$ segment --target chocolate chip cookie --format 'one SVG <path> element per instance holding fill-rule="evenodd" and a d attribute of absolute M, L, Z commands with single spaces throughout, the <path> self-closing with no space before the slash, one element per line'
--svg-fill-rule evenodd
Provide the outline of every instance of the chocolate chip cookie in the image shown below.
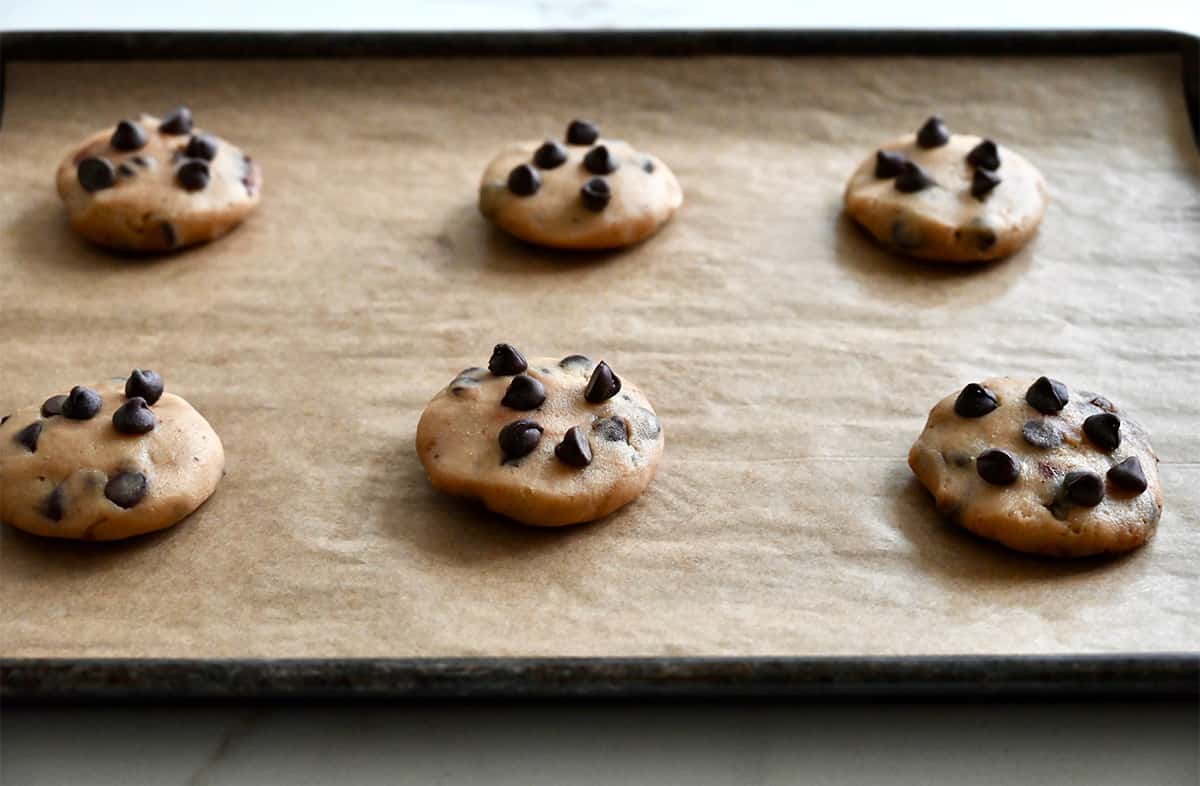
<path fill-rule="evenodd" d="M 1040 173 L 1021 155 L 990 140 L 966 134 L 951 134 L 942 119 L 932 116 L 916 134 L 890 141 L 861 163 L 848 182 L 844 196 L 846 212 L 881 243 L 896 252 L 928 260 L 969 263 L 1006 257 L 1023 247 L 1036 232 L 1047 206 L 1046 185 Z"/>
<path fill-rule="evenodd" d="M 594 125 L 578 120 L 571 122 L 562 141 L 551 140 L 514 144 L 500 153 L 486 168 L 480 185 L 479 206 L 481 213 L 503 230 L 523 240 L 545 246 L 568 249 L 609 249 L 637 243 L 655 233 L 682 204 L 682 188 L 664 162 L 621 141 L 602 138 Z"/>
<path fill-rule="evenodd" d="M 573 354 L 560 360 L 537 358 L 530 361 L 508 344 L 497 345 L 487 366 L 464 369 L 426 406 L 417 428 L 416 449 L 434 487 L 453 494 L 479 498 L 490 509 L 529 525 L 551 527 L 590 521 L 602 517 L 635 499 L 651 481 L 664 447 L 663 431 L 651 404 L 639 390 L 621 378 L 604 362 Z"/>
<path fill-rule="evenodd" d="M 260 167 L 237 147 L 194 126 L 190 110 L 181 106 L 162 120 L 145 114 L 94 134 L 70 152 L 57 169 L 56 184 L 74 230 L 93 243 L 113 249 L 142 252 L 169 251 L 220 237 L 239 224 L 259 204 L 263 176 Z"/>
<path fill-rule="evenodd" d="M 206 420 L 182 398 L 163 391 L 163 379 L 152 371 L 136 369 L 128 378 L 111 380 L 91 387 L 80 386 L 4 417 L 0 424 L 0 520 L 33 534 L 68 539 L 115 540 L 169 527 L 188 515 L 212 494 L 224 470 L 224 451 L 220 440 Z"/>
<path fill-rule="evenodd" d="M 1071 389 L 1057 380 L 1042 377 L 1034 381 L 1000 377 L 970 384 L 936 404 L 909 455 L 909 466 L 934 497 L 938 509 L 969 530 L 1022 552 L 1071 557 L 1125 551 L 1141 545 L 1154 536 L 1163 507 L 1155 454 L 1146 432 L 1104 397 Z"/>

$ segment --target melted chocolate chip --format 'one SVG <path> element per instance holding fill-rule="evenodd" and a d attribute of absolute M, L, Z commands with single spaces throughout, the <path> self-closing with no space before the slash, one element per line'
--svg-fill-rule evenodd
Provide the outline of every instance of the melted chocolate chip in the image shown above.
<path fill-rule="evenodd" d="M 998 404 L 995 394 L 990 390 L 977 383 L 968 383 L 955 400 L 954 410 L 957 415 L 967 418 L 977 418 L 985 415 L 995 410 Z"/>
<path fill-rule="evenodd" d="M 1140 494 L 1146 490 L 1148 486 L 1140 461 L 1137 457 L 1131 456 L 1110 468 L 1107 474 L 1108 480 L 1116 486 L 1124 490 Z"/>
<path fill-rule="evenodd" d="M 591 364 L 590 358 L 578 354 L 574 354 L 565 357 L 559 361 L 559 366 L 565 369 L 574 368 L 585 367 Z"/>
<path fill-rule="evenodd" d="M 594 421 L 592 425 L 592 430 L 601 438 L 607 441 L 614 442 L 628 442 L 628 430 L 625 422 L 623 418 L 612 416 Z"/>
<path fill-rule="evenodd" d="M 1027 403 L 1043 414 L 1052 415 L 1062 410 L 1069 401 L 1069 393 L 1067 387 L 1061 382 L 1042 376 L 1035 381 L 1027 391 L 1026 396 Z"/>
<path fill-rule="evenodd" d="M 119 507 L 126 509 L 132 508 L 143 499 L 148 489 L 148 483 L 146 477 L 140 472 L 123 472 L 111 478 L 105 486 L 104 493 L 105 497 Z"/>
<path fill-rule="evenodd" d="M 918 131 L 916 139 L 918 146 L 928 149 L 939 147 L 949 142 L 950 133 L 941 116 L 931 116 Z"/>
<path fill-rule="evenodd" d="M 576 119 L 569 124 L 566 135 L 566 143 L 572 145 L 593 145 L 599 136 L 598 128 L 590 122 Z"/>
<path fill-rule="evenodd" d="M 200 160 L 188 160 L 177 169 L 176 176 L 179 185 L 188 191 L 196 191 L 205 189 L 210 180 L 210 172 L 207 162 Z"/>
<path fill-rule="evenodd" d="M 648 174 L 653 174 L 655 170 L 655 166 L 652 160 L 648 159 L 644 159 L 642 163 L 641 168 Z"/>
<path fill-rule="evenodd" d="M 528 366 L 526 359 L 516 348 L 510 345 L 502 343 L 495 346 L 488 364 L 489 371 L 496 376 L 511 376 L 524 372 Z"/>
<path fill-rule="evenodd" d="M 191 137 L 184 151 L 186 157 L 204 160 L 211 161 L 215 158 L 218 147 L 217 142 L 211 137 L 204 135 L 196 135 Z"/>
<path fill-rule="evenodd" d="M 121 163 L 116 169 L 116 174 L 117 174 L 123 177 L 131 177 L 136 174 L 136 170 L 127 163 Z"/>
<path fill-rule="evenodd" d="M 583 165 L 589 172 L 599 175 L 610 174 L 618 168 L 619 164 L 606 145 L 601 145 L 590 149 L 583 159 Z"/>
<path fill-rule="evenodd" d="M 874 173 L 875 177 L 879 179 L 889 179 L 898 176 L 903 171 L 907 158 L 899 152 L 879 150 L 876 156 L 876 163 Z"/>
<path fill-rule="evenodd" d="M 172 111 L 161 123 L 158 130 L 162 133 L 173 135 L 182 135 L 190 133 L 193 127 L 193 118 L 189 108 L 185 106 L 181 106 Z"/>
<path fill-rule="evenodd" d="M 996 187 L 1002 182 L 1000 177 L 992 171 L 984 169 L 976 169 L 972 177 L 971 194 L 976 199 L 981 201 L 985 200 Z"/>
<path fill-rule="evenodd" d="M 895 178 L 894 184 L 896 189 L 903 193 L 915 193 L 934 185 L 934 181 L 927 175 L 921 167 L 910 161 L 906 161 L 903 166 L 901 173 Z"/>
<path fill-rule="evenodd" d="M 1094 473 L 1082 471 L 1073 471 L 1066 474 L 1063 483 L 1063 490 L 1067 499 L 1078 505 L 1093 507 L 1099 504 L 1104 498 L 1104 484 L 1100 477 Z"/>
<path fill-rule="evenodd" d="M 892 242 L 899 248 L 903 250 L 913 250 L 923 245 L 924 235 L 919 225 L 915 222 L 911 222 L 898 217 L 893 223 L 891 229 Z"/>
<path fill-rule="evenodd" d="M 994 485 L 1005 486 L 1013 484 L 1018 479 L 1020 472 L 1020 466 L 1015 458 L 1006 451 L 998 449 L 990 449 L 980 454 L 976 460 L 976 469 L 979 476 L 989 483 Z"/>
<path fill-rule="evenodd" d="M 621 389 L 621 380 L 604 361 L 600 361 L 593 370 L 585 389 L 585 399 L 589 402 L 595 404 L 601 403 L 615 396 Z"/>
<path fill-rule="evenodd" d="M 477 375 L 485 371 L 480 367 L 470 367 L 460 372 L 450 383 L 450 391 L 456 395 L 460 395 L 468 389 L 478 388 L 480 381 Z"/>
<path fill-rule="evenodd" d="M 120 151 L 131 151 L 141 149 L 146 143 L 147 137 L 140 125 L 123 119 L 118 124 L 110 140 L 111 147 Z"/>
<path fill-rule="evenodd" d="M 1083 425 L 1083 430 L 1092 443 L 1106 452 L 1110 452 L 1116 449 L 1121 443 L 1120 427 L 1121 423 L 1118 417 L 1110 413 L 1101 413 L 1085 418 Z"/>
<path fill-rule="evenodd" d="M 49 398 L 44 402 L 41 408 L 41 413 L 43 417 L 50 417 L 62 415 L 63 405 L 68 397 L 65 395 L 57 395 Z"/>
<path fill-rule="evenodd" d="M 81 186 L 90 193 L 112 187 L 115 182 L 115 171 L 112 164 L 106 159 L 94 157 L 87 157 L 80 162 L 77 169 L 77 179 Z"/>
<path fill-rule="evenodd" d="M 24 446 L 31 452 L 36 452 L 39 439 L 44 427 L 44 422 L 39 420 L 32 423 L 19 431 L 14 437 L 15 442 Z"/>
<path fill-rule="evenodd" d="M 157 373 L 148 369 L 138 369 L 134 368 L 126 381 L 124 392 L 127 398 L 140 397 L 149 405 L 157 403 L 164 391 L 164 383 L 162 377 Z"/>
<path fill-rule="evenodd" d="M 639 408 L 638 411 L 640 415 L 636 428 L 639 435 L 648 439 L 654 439 L 658 437 L 662 430 L 660 422 L 656 414 L 649 410 L 644 408 Z"/>
<path fill-rule="evenodd" d="M 85 420 L 92 418 L 100 411 L 102 404 L 101 396 L 95 391 L 89 388 L 81 386 L 75 386 L 61 406 L 62 415 L 68 419 Z"/>
<path fill-rule="evenodd" d="M 592 452 L 588 441 L 581 428 L 577 426 L 569 429 L 564 436 L 562 442 L 555 447 L 555 454 L 558 459 L 567 465 L 579 468 L 587 466 L 592 460 Z"/>
<path fill-rule="evenodd" d="M 544 428 L 533 420 L 521 419 L 507 424 L 499 433 L 499 444 L 503 454 L 505 463 L 521 458 L 534 450 L 540 441 Z"/>
<path fill-rule="evenodd" d="M 113 424 L 117 431 L 127 434 L 144 434 L 154 429 L 157 423 L 157 419 L 143 398 L 137 396 L 130 398 L 115 411 L 112 417 Z"/>
<path fill-rule="evenodd" d="M 994 170 L 1000 168 L 1000 162 L 997 145 L 991 140 L 985 138 L 966 155 L 966 162 L 973 167 Z"/>
<path fill-rule="evenodd" d="M 167 220 L 160 223 L 160 229 L 164 237 L 164 241 L 168 247 L 174 248 L 178 243 L 178 239 L 176 230 L 173 224 Z"/>
<path fill-rule="evenodd" d="M 533 154 L 533 162 L 539 169 L 550 170 L 556 168 L 564 163 L 568 157 L 567 151 L 563 145 L 555 141 L 547 140 Z"/>
<path fill-rule="evenodd" d="M 130 161 L 134 164 L 139 167 L 146 168 L 150 166 L 150 160 L 140 155 L 135 155 L 130 158 Z"/>
<path fill-rule="evenodd" d="M 507 187 L 514 194 L 518 196 L 530 196 L 536 193 L 541 187 L 541 176 L 535 168 L 528 164 L 519 164 L 509 174 L 507 180 Z"/>
<path fill-rule="evenodd" d="M 595 177 L 588 180 L 581 188 L 581 198 L 585 207 L 594 212 L 604 211 L 611 199 L 611 191 L 607 182 L 603 178 Z"/>
<path fill-rule="evenodd" d="M 521 411 L 534 410 L 541 406 L 546 398 L 545 388 L 539 380 L 524 374 L 519 374 L 513 378 L 501 402 L 502 406 Z"/>
<path fill-rule="evenodd" d="M 1063 438 L 1062 432 L 1053 424 L 1044 420 L 1028 420 L 1022 428 L 1022 435 L 1026 442 L 1035 447 L 1043 449 L 1049 449 L 1057 447 L 1062 444 Z"/>
<path fill-rule="evenodd" d="M 66 496 L 63 486 L 59 485 L 44 499 L 40 507 L 40 511 L 42 515 L 51 520 L 56 522 L 61 521 L 64 515 L 66 504 Z"/>

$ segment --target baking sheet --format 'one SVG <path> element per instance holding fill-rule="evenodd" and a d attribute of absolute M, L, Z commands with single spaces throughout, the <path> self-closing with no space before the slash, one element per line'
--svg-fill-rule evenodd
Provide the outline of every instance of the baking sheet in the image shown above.
<path fill-rule="evenodd" d="M 209 418 L 227 445 L 228 474 L 211 501 L 178 528 L 120 545 L 45 542 L 6 528 L 0 533 L 0 656 L 253 657 L 868 655 L 1193 651 L 1200 645 L 1197 578 L 1200 562 L 1200 251 L 1200 162 L 1189 138 L 1175 57 L 1021 59 L 821 58 L 553 59 L 9 64 L 0 154 L 0 411 L 136 366 L 152 366 Z M 1110 396 L 1150 429 L 1160 456 L 1166 508 L 1157 540 L 1125 558 L 1061 563 L 1015 555 L 943 524 L 904 461 L 932 403 L 965 382 L 995 374 L 1048 375 Z M 561 531 L 528 530 L 430 490 L 412 446 L 421 407 L 460 368 L 482 362 L 500 339 L 536 354 L 601 356 L 648 393 L 664 422 L 668 447 L 656 481 L 637 503 L 597 524 Z M 88 247 L 69 234 L 50 182 L 57 160 L 76 139 L 121 115 L 191 105 L 201 124 L 244 146 L 266 169 L 265 203 L 247 225 L 220 243 L 160 260 L 130 261 Z M 1014 259 L 972 273 L 912 264 L 878 250 L 839 215 L 843 179 L 879 143 L 935 111 L 956 129 L 986 133 L 1022 151 L 1046 173 L 1053 200 L 1039 239 Z M 685 188 L 686 206 L 658 238 L 621 254 L 571 256 L 532 249 L 497 234 L 475 212 L 476 179 L 493 152 L 509 140 L 556 133 L 577 114 L 669 161 Z"/>

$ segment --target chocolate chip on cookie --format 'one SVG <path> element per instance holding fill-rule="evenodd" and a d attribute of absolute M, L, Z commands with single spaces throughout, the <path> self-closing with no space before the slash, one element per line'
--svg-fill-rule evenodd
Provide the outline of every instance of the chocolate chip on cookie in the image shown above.
<path fill-rule="evenodd" d="M 157 372 L 147 369 L 133 369 L 126 381 L 124 390 L 126 398 L 140 397 L 149 405 L 154 405 L 162 396 L 164 389 L 164 382 L 161 376 Z"/>
<path fill-rule="evenodd" d="M 903 164 L 901 173 L 894 180 L 896 190 L 906 194 L 919 192 L 933 185 L 934 182 L 919 165 L 911 161 L 907 161 Z"/>
<path fill-rule="evenodd" d="M 190 192 L 200 191 L 207 187 L 211 179 L 211 175 L 208 163 L 201 160 L 187 160 L 177 170 L 176 177 L 180 186 Z"/>
<path fill-rule="evenodd" d="M 1131 456 L 1110 468 L 1107 474 L 1108 480 L 1120 489 L 1137 494 L 1147 491 L 1148 483 L 1139 459 L 1135 456 Z"/>
<path fill-rule="evenodd" d="M 1025 441 L 1036 448 L 1049 449 L 1057 447 L 1062 444 L 1063 434 L 1055 425 L 1045 420 L 1029 420 L 1022 426 L 1022 435 Z"/>
<path fill-rule="evenodd" d="M 211 162 L 216 156 L 218 148 L 218 144 L 213 138 L 206 135 L 197 134 L 191 137 L 187 145 L 184 150 L 184 155 L 189 158 L 193 158 Z"/>
<path fill-rule="evenodd" d="M 988 197 L 992 192 L 1002 181 L 1000 177 L 995 173 L 986 169 L 976 169 L 972 178 L 971 191 L 971 195 L 975 198 L 982 201 Z"/>
<path fill-rule="evenodd" d="M 565 369 L 576 368 L 584 368 L 591 365 L 591 359 L 583 355 L 576 354 L 572 354 L 561 359 L 557 365 Z"/>
<path fill-rule="evenodd" d="M 45 424 L 41 421 L 35 421 L 19 431 L 14 437 L 14 441 L 28 449 L 31 452 L 36 452 L 39 439 Z"/>
<path fill-rule="evenodd" d="M 1025 399 L 1029 405 L 1043 414 L 1052 415 L 1062 410 L 1070 402 L 1068 388 L 1061 382 L 1041 376 L 1026 390 Z"/>
<path fill-rule="evenodd" d="M 1104 483 L 1098 475 L 1085 471 L 1074 471 L 1067 473 L 1063 481 L 1063 489 L 1066 496 L 1070 501 L 1078 505 L 1089 507 L 1096 507 L 1104 498 Z"/>
<path fill-rule="evenodd" d="M 111 147 L 119 151 L 129 151 L 138 150 L 145 146 L 147 139 L 146 133 L 140 125 L 123 119 L 118 124 L 110 140 Z"/>
<path fill-rule="evenodd" d="M 193 127 L 193 119 L 192 114 L 189 108 L 185 106 L 180 106 L 167 115 L 159 125 L 159 129 L 160 133 L 172 135 L 184 135 L 190 133 Z"/>
<path fill-rule="evenodd" d="M 116 179 L 114 167 L 108 160 L 96 157 L 89 157 L 80 161 L 77 170 L 77 180 L 84 190 L 90 193 L 109 188 L 113 186 Z"/>
<path fill-rule="evenodd" d="M 525 374 L 519 374 L 513 378 L 501 402 L 502 406 L 521 411 L 526 411 L 536 409 L 542 405 L 547 397 L 543 384 L 536 379 Z"/>
<path fill-rule="evenodd" d="M 524 372 L 529 367 L 525 358 L 515 347 L 505 343 L 495 345 L 488 363 L 488 369 L 494 376 L 512 376 Z"/>
<path fill-rule="evenodd" d="M 123 509 L 130 509 L 137 505 L 146 495 L 148 488 L 148 482 L 146 476 L 139 472 L 123 472 L 109 479 L 105 486 L 104 496 L 114 504 Z"/>
<path fill-rule="evenodd" d="M 562 441 L 555 448 L 555 454 L 558 459 L 569 466 L 580 468 L 586 467 L 592 462 L 593 456 L 590 445 L 585 434 L 580 427 L 574 426 L 567 430 Z"/>
<path fill-rule="evenodd" d="M 528 164 L 522 163 L 512 169 L 507 178 L 507 187 L 514 194 L 518 196 L 530 196 L 536 193 L 541 187 L 541 177 L 536 169 Z"/>
<path fill-rule="evenodd" d="M 599 137 L 599 132 L 596 126 L 589 122 L 576 119 L 569 124 L 566 134 L 566 143 L 570 145 L 593 145 Z"/>
<path fill-rule="evenodd" d="M 603 178 L 595 177 L 587 181 L 581 188 L 580 192 L 583 205 L 589 210 L 595 212 L 601 212 L 607 207 L 611 200 L 611 191 L 609 185 Z"/>
<path fill-rule="evenodd" d="M 62 415 L 63 403 L 69 398 L 65 395 L 56 395 L 48 398 L 42 405 L 40 411 L 43 417 L 49 418 L 50 417 Z"/>
<path fill-rule="evenodd" d="M 545 170 L 555 169 L 567 161 L 569 154 L 563 145 L 555 141 L 547 140 L 534 152 L 533 161 L 538 168 Z"/>
<path fill-rule="evenodd" d="M 940 147 L 947 144 L 950 140 L 950 133 L 943 119 L 939 116 L 930 116 L 917 133 L 916 141 L 920 147 L 928 149 Z"/>
<path fill-rule="evenodd" d="M 76 420 L 87 420 L 93 418 L 100 410 L 102 406 L 101 396 L 93 389 L 81 386 L 75 386 L 61 406 L 61 412 L 64 417 Z"/>
<path fill-rule="evenodd" d="M 592 430 L 602 439 L 609 442 L 627 442 L 629 438 L 629 431 L 626 425 L 626 421 L 619 417 L 613 416 L 596 420 L 592 425 Z"/>
<path fill-rule="evenodd" d="M 990 449 L 980 454 L 976 460 L 976 467 L 978 475 L 992 485 L 1005 486 L 1015 483 L 1020 473 L 1020 465 L 1012 455 L 1006 451 L 998 449 Z"/>
<path fill-rule="evenodd" d="M 996 171 L 1000 166 L 1000 160 L 998 148 L 995 142 L 989 139 L 985 139 L 970 150 L 966 157 L 967 163 L 973 167 Z"/>
<path fill-rule="evenodd" d="M 507 463 L 526 456 L 536 448 L 541 439 L 544 428 L 534 421 L 526 419 L 521 419 L 512 422 L 505 426 L 499 433 L 499 444 L 504 457 L 504 462 Z"/>
<path fill-rule="evenodd" d="M 585 389 L 584 396 L 587 401 L 594 404 L 599 404 L 611 398 L 620 392 L 622 384 L 620 379 L 604 361 L 600 361 L 593 370 Z"/>
<path fill-rule="evenodd" d="M 65 514 L 66 502 L 66 494 L 63 485 L 59 485 L 54 488 L 52 492 L 44 498 L 39 507 L 39 512 L 46 518 L 55 522 L 60 522 Z"/>
<path fill-rule="evenodd" d="M 618 169 L 619 163 L 611 153 L 608 147 L 604 145 L 599 145 L 588 151 L 583 160 L 584 167 L 590 172 L 597 175 L 603 175 L 610 174 Z"/>
<path fill-rule="evenodd" d="M 959 394 L 956 400 L 954 409 L 957 415 L 967 418 L 974 418 L 981 417 L 995 410 L 998 405 L 995 394 L 978 383 L 968 383 Z"/>
<path fill-rule="evenodd" d="M 143 398 L 139 397 L 130 398 L 114 412 L 112 419 L 113 424 L 117 431 L 127 434 L 144 434 L 154 429 L 157 424 L 157 419 Z"/>
<path fill-rule="evenodd" d="M 881 179 L 888 179 L 896 177 L 904 171 L 904 166 L 907 162 L 907 158 L 902 154 L 892 151 L 878 150 L 876 156 L 876 163 L 874 171 L 875 177 Z"/>
<path fill-rule="evenodd" d="M 1104 451 L 1111 452 L 1119 447 L 1121 442 L 1120 428 L 1121 424 L 1120 420 L 1116 415 L 1109 413 L 1101 413 L 1089 417 L 1084 420 L 1083 427 L 1084 432 L 1091 442 Z"/>

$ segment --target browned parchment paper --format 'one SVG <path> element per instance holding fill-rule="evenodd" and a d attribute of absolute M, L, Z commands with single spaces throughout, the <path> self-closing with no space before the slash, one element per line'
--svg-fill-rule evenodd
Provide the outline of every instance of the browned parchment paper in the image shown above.
<path fill-rule="evenodd" d="M 0 411 L 144 364 L 209 417 L 227 445 L 228 475 L 203 510 L 169 532 L 114 546 L 43 541 L 6 529 L 0 537 L 0 653 L 7 656 L 168 656 L 739 655 L 1182 651 L 1200 646 L 1200 163 L 1188 135 L 1175 58 L 1071 59 L 631 59 L 10 64 L 0 152 Z M 1166 509 L 1157 540 L 1123 559 L 1061 563 L 1012 554 L 944 525 L 904 462 L 931 404 L 968 381 L 999 373 L 1051 376 L 1110 396 L 1150 428 L 1161 456 Z M 528 530 L 431 491 L 413 450 L 414 429 L 423 404 L 462 367 L 483 362 L 498 339 L 536 354 L 600 356 L 647 391 L 665 423 L 667 448 L 658 478 L 638 503 L 598 524 L 562 531 Z M 202 124 L 246 147 L 266 168 L 262 211 L 225 241 L 158 261 L 128 261 L 88 247 L 69 234 L 51 180 L 63 150 L 96 127 L 141 110 L 159 111 L 188 102 Z M 969 273 L 914 265 L 878 250 L 839 216 L 845 177 L 878 142 L 917 125 L 935 109 L 955 128 L 986 133 L 1022 151 L 1045 171 L 1054 200 L 1036 244 L 1007 262 Z M 539 251 L 499 236 L 475 212 L 476 179 L 495 150 L 509 140 L 557 134 L 577 115 L 668 160 L 685 186 L 686 206 L 660 236 L 626 253 L 583 257 Z"/>

